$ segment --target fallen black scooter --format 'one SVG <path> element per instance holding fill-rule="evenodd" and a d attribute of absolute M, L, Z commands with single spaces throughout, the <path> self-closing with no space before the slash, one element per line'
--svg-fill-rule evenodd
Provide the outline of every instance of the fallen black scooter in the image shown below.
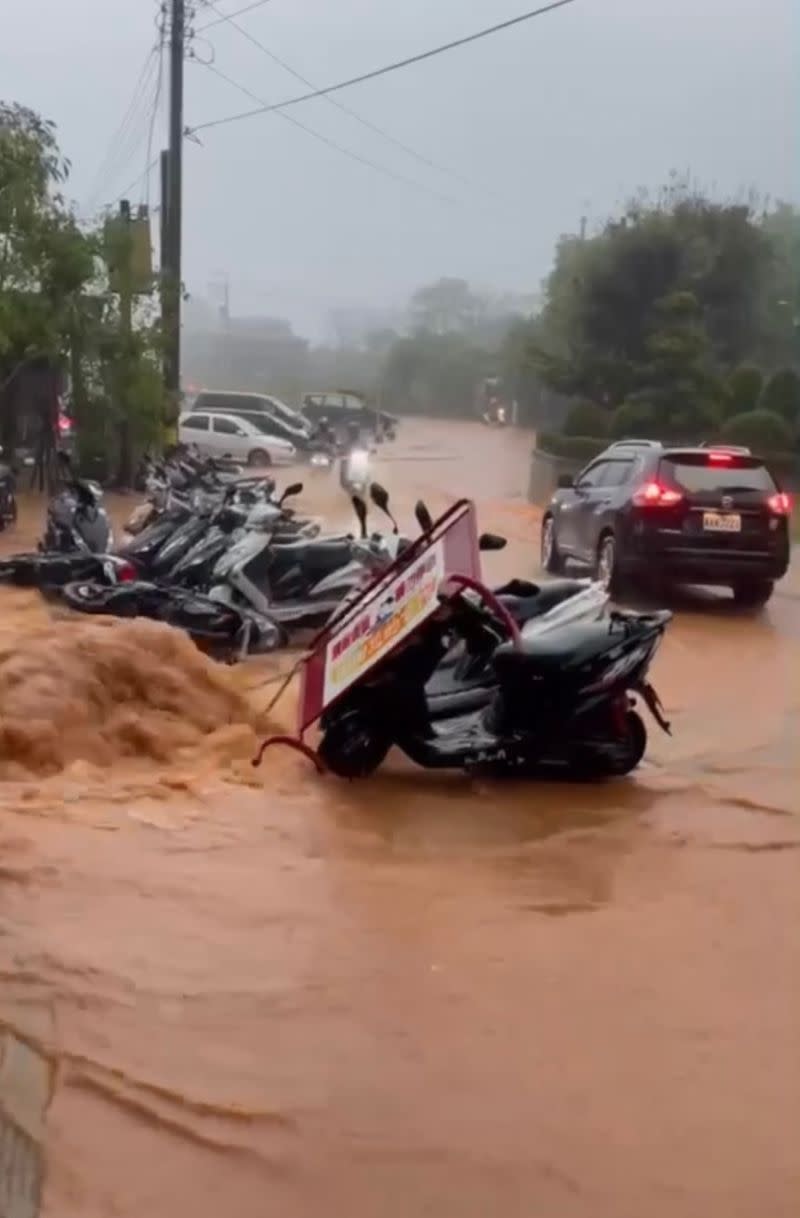
<path fill-rule="evenodd" d="M 638 694 L 663 729 L 670 731 L 657 696 L 647 680 L 648 669 L 672 615 L 666 611 L 649 614 L 616 613 L 543 631 L 534 622 L 520 630 L 496 596 L 477 582 L 454 575 L 440 593 L 440 608 L 389 659 L 367 673 L 323 716 L 318 758 L 326 768 L 345 779 L 371 775 L 395 745 L 420 766 L 516 775 L 555 771 L 571 777 L 597 779 L 628 774 L 641 762 L 648 744 L 645 724 L 633 705 Z M 459 713 L 434 721 L 427 703 L 426 688 L 456 630 L 464 635 L 485 630 L 498 685 L 489 705 L 470 714 Z"/>
<path fill-rule="evenodd" d="M 491 660 L 496 640 L 483 629 L 467 629 L 462 620 L 462 631 L 446 641 L 447 651 L 426 686 L 426 699 L 431 719 L 441 719 L 478 710 L 489 703 L 497 686 L 497 677 Z M 541 586 L 518 578 L 494 590 L 494 594 L 518 627 L 536 620 L 542 625 L 549 625 L 553 618 L 564 623 L 597 614 L 609 603 L 609 596 L 599 583 L 586 579 L 558 579 Z M 391 520 L 396 535 L 398 527 L 390 509 L 388 492 L 381 484 L 373 483 L 370 489 L 370 500 Z M 424 501 L 418 500 L 413 511 L 423 535 L 429 534 L 434 527 L 434 521 Z M 479 539 L 479 551 L 484 552 L 504 549 L 507 543 L 505 537 L 484 532 Z"/>

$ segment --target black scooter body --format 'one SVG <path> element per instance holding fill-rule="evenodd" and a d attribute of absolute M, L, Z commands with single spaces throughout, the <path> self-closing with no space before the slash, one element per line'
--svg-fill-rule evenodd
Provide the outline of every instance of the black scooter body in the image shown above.
<path fill-rule="evenodd" d="M 432 719 L 445 719 L 454 715 L 469 713 L 486 706 L 490 701 L 497 686 L 497 677 L 491 661 L 493 648 L 485 646 L 485 640 L 478 639 L 474 647 L 461 645 L 442 660 L 425 688 L 428 710 Z M 538 618 L 585 590 L 585 582 L 563 579 L 540 586 L 525 581 L 515 580 L 501 588 L 495 590 L 495 594 L 519 626 Z"/>
<path fill-rule="evenodd" d="M 647 670 L 672 614 L 663 612 L 646 615 L 614 614 L 598 621 L 579 620 L 546 634 L 522 635 L 519 643 L 500 643 L 491 656 L 498 686 L 487 706 L 470 714 L 458 713 L 434 721 L 427 705 L 426 687 L 441 661 L 449 627 L 440 617 L 428 620 L 405 646 L 363 678 L 323 716 L 319 755 L 325 765 L 343 777 L 357 777 L 373 772 L 395 744 L 420 766 L 436 769 L 484 769 L 497 774 L 517 774 L 555 768 L 572 776 L 603 777 L 627 773 L 639 763 L 647 745 L 643 721 L 632 709 L 631 693 L 639 693 L 661 726 L 668 730 L 657 696 L 646 681 Z"/>

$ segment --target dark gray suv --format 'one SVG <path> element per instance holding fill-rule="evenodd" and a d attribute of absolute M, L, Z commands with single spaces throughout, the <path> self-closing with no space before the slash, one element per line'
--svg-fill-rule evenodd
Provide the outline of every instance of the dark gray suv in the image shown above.
<path fill-rule="evenodd" d="M 567 559 L 590 567 L 607 588 L 614 591 L 624 582 L 666 584 L 686 583 L 729 586 L 740 604 L 755 607 L 765 604 L 789 566 L 791 502 L 763 461 L 746 449 L 723 446 L 675 447 L 652 441 L 630 440 L 611 445 L 574 478 L 563 478 L 543 516 L 541 540 L 542 565 L 550 572 L 559 572 Z"/>

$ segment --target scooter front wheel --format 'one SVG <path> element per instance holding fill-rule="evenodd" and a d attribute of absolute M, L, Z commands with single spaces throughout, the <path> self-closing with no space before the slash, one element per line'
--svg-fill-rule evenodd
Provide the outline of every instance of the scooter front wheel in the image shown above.
<path fill-rule="evenodd" d="M 115 616 L 136 616 L 135 605 L 119 596 L 119 589 L 115 586 L 102 585 L 95 582 L 75 581 L 64 586 L 61 594 L 64 602 L 76 611 L 89 614 L 105 614 Z"/>
<path fill-rule="evenodd" d="M 381 730 L 371 725 L 365 715 L 358 710 L 352 710 L 334 718 L 327 725 L 318 749 L 318 754 L 326 769 L 341 778 L 352 779 L 367 777 L 374 773 L 385 759 L 393 743 Z"/>

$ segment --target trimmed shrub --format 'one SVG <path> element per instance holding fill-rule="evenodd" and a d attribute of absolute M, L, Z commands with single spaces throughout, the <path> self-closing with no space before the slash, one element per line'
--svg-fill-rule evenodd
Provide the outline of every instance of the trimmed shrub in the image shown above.
<path fill-rule="evenodd" d="M 727 420 L 721 429 L 721 438 L 728 443 L 749 447 L 760 454 L 764 452 L 790 452 L 793 439 L 792 430 L 780 414 L 764 409 L 758 409 L 739 414 Z"/>
<path fill-rule="evenodd" d="M 542 432 L 537 437 L 537 448 L 541 451 L 550 455 L 580 462 L 588 462 L 605 449 L 609 441 L 605 438 L 578 436 L 567 436 L 561 433 L 553 432 Z"/>
<path fill-rule="evenodd" d="M 649 438 L 653 435 L 655 416 L 653 408 L 650 404 L 644 401 L 626 400 L 614 412 L 611 422 L 611 434 L 614 439 L 637 438 Z"/>
<path fill-rule="evenodd" d="M 571 437 L 602 437 L 608 435 L 611 417 L 608 411 L 594 402 L 587 400 L 582 400 L 574 403 L 569 410 L 563 428 L 564 434 Z"/>
<path fill-rule="evenodd" d="M 800 427 L 800 375 L 791 368 L 785 368 L 777 371 L 771 376 L 764 387 L 760 403 L 760 408 L 779 415 L 792 427 Z"/>
<path fill-rule="evenodd" d="M 763 387 L 763 375 L 759 368 L 749 365 L 741 365 L 732 372 L 727 383 L 722 403 L 723 417 L 730 418 L 758 409 Z"/>

